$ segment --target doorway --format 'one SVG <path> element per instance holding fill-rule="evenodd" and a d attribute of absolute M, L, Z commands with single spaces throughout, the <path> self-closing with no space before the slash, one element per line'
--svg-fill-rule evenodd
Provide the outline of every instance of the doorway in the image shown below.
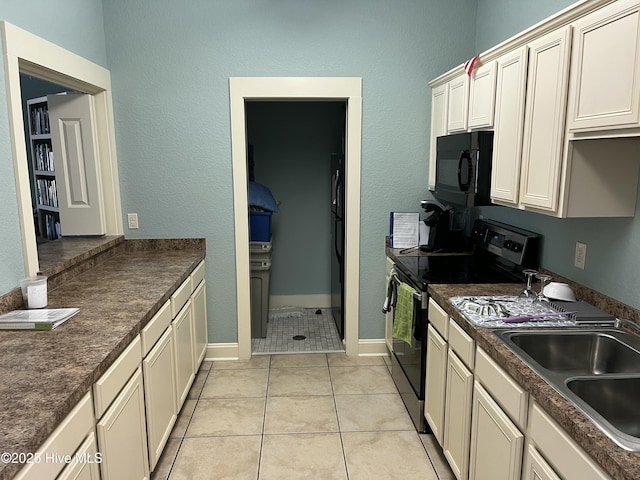
<path fill-rule="evenodd" d="M 345 256 L 351 260 L 345 266 L 344 298 L 345 322 L 344 336 L 346 354 L 352 356 L 358 355 L 359 264 L 361 132 L 362 103 L 360 78 L 259 78 L 235 77 L 230 79 L 231 128 L 235 231 L 237 311 L 238 327 L 238 346 L 237 355 L 239 359 L 250 359 L 251 352 L 249 229 L 247 195 L 247 158 L 245 102 L 256 100 L 270 100 L 343 101 L 346 105 L 345 177 L 346 181 L 345 189 L 347 194 L 345 201 L 347 222 L 345 232 Z"/>
<path fill-rule="evenodd" d="M 3 20 L 0 24 L 3 38 L 8 111 L 10 122 L 18 204 L 26 276 L 35 275 L 39 270 L 38 252 L 32 211 L 31 186 L 29 174 L 20 82 L 20 73 L 33 76 L 64 87 L 92 95 L 94 102 L 99 164 L 107 235 L 123 235 L 116 155 L 110 72 L 104 68 Z"/>
<path fill-rule="evenodd" d="M 249 203 L 251 209 L 267 209 L 254 220 L 270 219 L 270 241 L 263 237 L 271 254 L 256 256 L 269 261 L 257 263 L 252 257 L 251 285 L 252 291 L 252 353 L 271 353 L 344 351 L 342 340 L 344 336 L 342 305 L 344 217 L 342 196 L 344 192 L 342 169 L 345 145 L 346 102 L 342 101 L 246 101 L 245 106 L 247 124 Z M 278 207 L 275 213 L 268 210 L 274 208 L 261 197 L 273 193 Z M 268 306 L 263 298 L 264 284 L 268 284 Z M 271 314 L 263 315 L 268 307 Z"/>

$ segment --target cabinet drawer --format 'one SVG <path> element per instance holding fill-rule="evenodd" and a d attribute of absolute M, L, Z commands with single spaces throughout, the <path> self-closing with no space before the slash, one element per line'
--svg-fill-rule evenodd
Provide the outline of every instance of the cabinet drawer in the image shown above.
<path fill-rule="evenodd" d="M 178 289 L 172 294 L 171 299 L 171 306 L 172 318 L 175 318 L 178 313 L 186 303 L 190 296 L 192 292 L 191 285 L 191 276 L 188 279 L 184 281 Z"/>
<path fill-rule="evenodd" d="M 449 328 L 449 317 L 447 313 L 431 298 L 429 299 L 428 314 L 428 318 L 429 322 L 443 338 L 444 340 L 448 340 Z"/>
<path fill-rule="evenodd" d="M 531 439 L 548 462 L 561 478 L 592 479 L 608 480 L 610 477 L 574 442 L 555 421 L 548 416 L 536 403 L 532 402 L 532 406 L 529 417 L 529 434 Z"/>
<path fill-rule="evenodd" d="M 491 394 L 494 399 L 519 427 L 524 429 L 526 426 L 528 402 L 528 393 L 523 389 L 496 363 L 492 360 L 484 350 L 477 348 L 477 352 L 475 360 L 475 373 L 476 377 Z"/>
<path fill-rule="evenodd" d="M 204 278 L 205 274 L 205 261 L 203 260 L 194 270 L 191 275 L 191 291 L 195 290 Z"/>
<path fill-rule="evenodd" d="M 449 322 L 449 337 L 448 341 L 450 347 L 469 368 L 473 370 L 475 353 L 475 342 L 454 320 L 450 319 Z"/>
<path fill-rule="evenodd" d="M 14 480 L 33 480 L 54 479 L 67 464 L 63 461 L 47 461 L 46 455 L 55 455 L 59 458 L 66 455 L 73 456 L 76 451 L 86 437 L 93 429 L 94 422 L 91 393 L 87 393 L 38 450 L 37 454 L 41 461 L 28 464 L 17 474 Z"/>
<path fill-rule="evenodd" d="M 140 364 L 142 359 L 140 336 L 137 336 L 114 363 L 93 386 L 96 419 L 100 419 L 109 406 L 113 401 Z"/>
<path fill-rule="evenodd" d="M 141 333 L 142 349 L 142 356 L 145 357 L 149 352 L 170 324 L 172 320 L 171 307 L 171 302 L 167 301 L 150 321 L 143 329 Z"/>

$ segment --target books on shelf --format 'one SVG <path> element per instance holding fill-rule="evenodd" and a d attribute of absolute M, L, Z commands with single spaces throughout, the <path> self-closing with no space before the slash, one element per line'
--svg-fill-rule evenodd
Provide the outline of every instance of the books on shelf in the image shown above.
<path fill-rule="evenodd" d="M 20 310 L 16 310 L 0 315 L 0 330 L 50 330 L 54 329 L 79 312 L 79 308 L 59 308 L 56 309 Z"/>

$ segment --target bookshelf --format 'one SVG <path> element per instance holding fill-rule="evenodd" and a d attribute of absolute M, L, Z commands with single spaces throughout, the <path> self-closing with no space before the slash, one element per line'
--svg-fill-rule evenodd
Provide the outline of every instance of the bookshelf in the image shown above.
<path fill-rule="evenodd" d="M 55 172 L 54 156 L 52 147 L 47 96 L 33 99 L 27 101 L 27 105 L 29 120 L 29 140 L 33 173 L 33 193 L 36 206 L 35 210 L 36 232 L 40 237 L 50 240 L 54 240 L 61 237 L 59 209 Z"/>

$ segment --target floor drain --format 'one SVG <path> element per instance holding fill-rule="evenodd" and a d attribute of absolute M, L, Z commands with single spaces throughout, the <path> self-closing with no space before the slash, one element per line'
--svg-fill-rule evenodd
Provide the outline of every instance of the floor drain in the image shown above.
<path fill-rule="evenodd" d="M 306 336 L 304 335 L 294 335 L 293 338 L 293 340 L 302 340 L 306 339 Z"/>

